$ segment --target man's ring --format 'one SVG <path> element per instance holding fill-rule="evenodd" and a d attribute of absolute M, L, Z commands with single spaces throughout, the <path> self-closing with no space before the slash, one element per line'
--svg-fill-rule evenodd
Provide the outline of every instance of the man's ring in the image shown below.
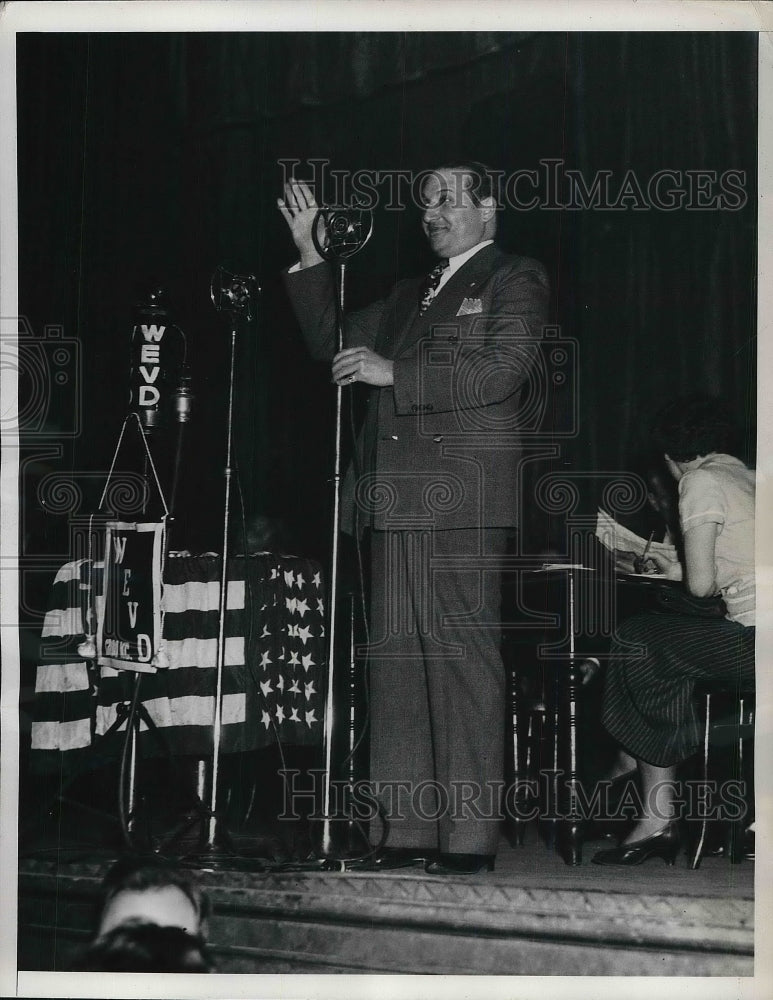
<path fill-rule="evenodd" d="M 352 383 L 356 380 L 356 376 L 355 374 L 351 374 L 348 379 L 349 384 L 350 383 Z"/>

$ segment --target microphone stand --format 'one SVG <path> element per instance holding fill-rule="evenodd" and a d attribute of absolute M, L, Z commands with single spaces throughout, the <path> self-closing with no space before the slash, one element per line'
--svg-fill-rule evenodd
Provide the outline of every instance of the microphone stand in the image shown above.
<path fill-rule="evenodd" d="M 217 813 L 217 798 L 222 735 L 222 697 L 225 651 L 225 626 L 228 585 L 228 554 L 232 468 L 234 396 L 235 392 L 235 366 L 237 339 L 240 317 L 251 319 L 251 298 L 260 291 L 253 276 L 242 277 L 229 274 L 219 266 L 212 277 L 211 296 L 215 309 L 230 314 L 230 362 L 226 438 L 226 451 L 222 546 L 222 561 L 220 585 L 215 705 L 213 725 L 213 749 L 208 830 L 205 843 L 205 853 L 196 857 L 196 861 L 213 864 L 229 855 L 222 842 L 228 839 L 226 830 L 221 831 L 221 820 Z"/>
<path fill-rule="evenodd" d="M 330 559 L 327 636 L 328 668 L 323 736 L 323 775 L 322 829 L 319 854 L 324 861 L 336 858 L 333 837 L 331 807 L 332 748 L 335 717 L 334 694 L 336 683 L 335 661 L 340 608 L 339 589 L 341 483 L 343 420 L 343 386 L 337 384 L 335 399 L 334 449 L 332 483 L 332 520 L 330 532 Z M 320 209 L 312 227 L 312 238 L 318 253 L 326 260 L 335 264 L 336 292 L 336 351 L 340 352 L 344 346 L 345 289 L 346 261 L 364 246 L 372 235 L 373 223 L 372 214 L 361 209 Z"/>
<path fill-rule="evenodd" d="M 227 577 L 230 518 L 230 497 L 232 470 L 233 409 L 235 376 L 235 359 L 238 325 L 237 317 L 232 314 L 230 336 L 231 343 L 230 352 L 229 392 L 227 415 L 224 505 L 221 578 L 220 583 L 216 686 L 213 732 L 213 758 L 211 782 L 210 817 L 206 847 L 208 851 L 215 851 L 219 846 L 217 837 L 218 819 L 216 810 L 219 769 L 220 746 L 222 733 L 222 687 L 225 652 L 225 620 L 226 614 L 228 581 Z"/>
<path fill-rule="evenodd" d="M 325 859 L 335 856 L 332 831 L 331 800 L 332 745 L 333 740 L 335 663 L 339 613 L 338 583 L 339 571 L 342 446 L 343 408 L 343 386 L 337 385 L 335 390 L 334 447 L 332 485 L 333 496 L 331 517 L 330 550 L 331 555 L 327 638 L 328 652 L 328 675 L 325 706 L 325 723 L 323 733 L 324 776 L 323 787 L 323 815 L 320 854 Z M 343 326 L 345 302 L 345 261 L 339 259 L 336 263 L 337 277 L 336 313 L 337 329 L 337 353 L 344 349 Z"/>

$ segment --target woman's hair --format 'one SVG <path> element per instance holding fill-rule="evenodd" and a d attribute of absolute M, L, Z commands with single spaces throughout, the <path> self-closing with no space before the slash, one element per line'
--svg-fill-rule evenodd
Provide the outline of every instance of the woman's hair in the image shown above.
<path fill-rule="evenodd" d="M 654 419 L 651 430 L 652 442 L 659 452 L 667 454 L 674 461 L 690 461 L 699 456 L 711 453 L 732 453 L 736 443 L 736 426 L 725 405 L 717 398 L 703 394 L 692 394 L 674 400 L 661 409 Z"/>

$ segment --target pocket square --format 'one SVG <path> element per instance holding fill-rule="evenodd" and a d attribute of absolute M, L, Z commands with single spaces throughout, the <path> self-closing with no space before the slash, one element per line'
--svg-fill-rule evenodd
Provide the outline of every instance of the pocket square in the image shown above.
<path fill-rule="evenodd" d="M 460 316 L 481 313 L 482 311 L 482 299 L 478 298 L 469 298 L 465 297 L 457 312 L 456 316 Z"/>

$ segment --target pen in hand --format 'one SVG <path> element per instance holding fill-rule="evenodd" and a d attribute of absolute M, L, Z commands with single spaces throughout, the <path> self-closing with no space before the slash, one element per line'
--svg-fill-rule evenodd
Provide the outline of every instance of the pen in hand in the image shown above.
<path fill-rule="evenodd" d="M 654 536 L 654 529 L 650 534 L 644 549 L 642 556 L 635 560 L 635 564 L 636 572 L 641 573 L 646 573 L 645 564 Z"/>

